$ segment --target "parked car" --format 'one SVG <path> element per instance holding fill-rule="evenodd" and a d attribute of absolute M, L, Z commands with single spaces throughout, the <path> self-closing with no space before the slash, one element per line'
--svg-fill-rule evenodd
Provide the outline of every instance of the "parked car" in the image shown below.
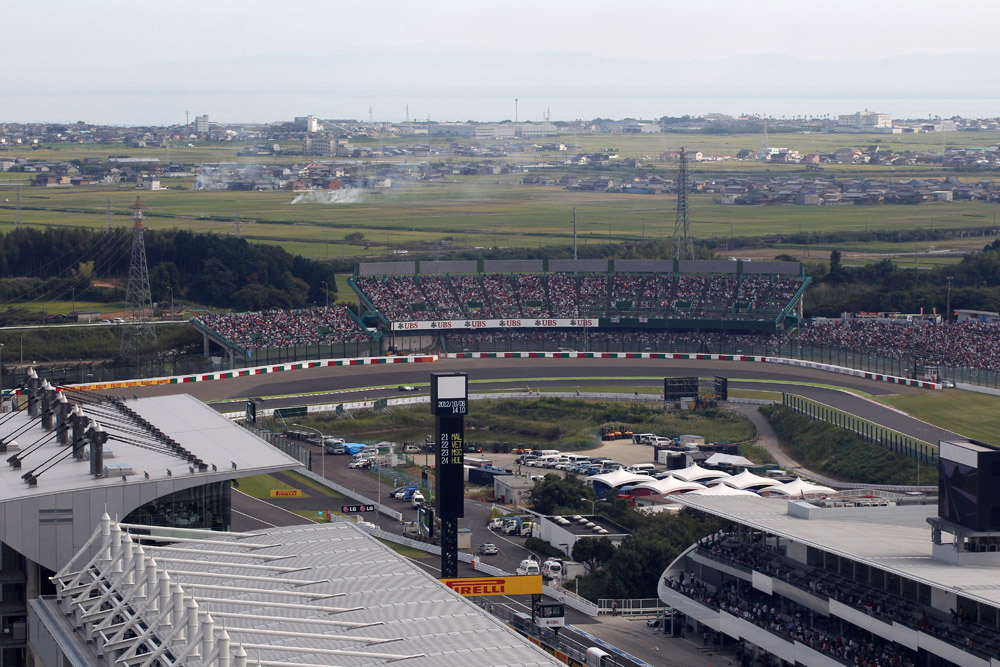
<path fill-rule="evenodd" d="M 499 531 L 503 529 L 504 524 L 504 520 L 501 518 L 494 518 L 489 521 L 488 525 L 488 529 L 492 531 Z"/>
<path fill-rule="evenodd" d="M 496 545 L 492 543 L 484 543 L 478 546 L 478 553 L 481 555 L 494 555 L 498 554 L 498 549 Z"/>
<path fill-rule="evenodd" d="M 362 469 L 366 470 L 370 468 L 372 464 L 372 461 L 368 459 L 359 459 L 351 461 L 348 465 L 348 468 L 355 469 Z"/>
<path fill-rule="evenodd" d="M 404 453 L 420 453 L 421 449 L 417 446 L 412 444 L 404 446 Z"/>
<path fill-rule="evenodd" d="M 647 627 L 658 628 L 663 627 L 664 623 L 673 616 L 673 610 L 667 610 L 660 613 L 655 617 L 647 619 Z"/>
<path fill-rule="evenodd" d="M 396 493 L 393 497 L 398 500 L 409 500 L 413 497 L 411 496 L 419 490 L 416 486 L 406 486 L 403 490 Z"/>

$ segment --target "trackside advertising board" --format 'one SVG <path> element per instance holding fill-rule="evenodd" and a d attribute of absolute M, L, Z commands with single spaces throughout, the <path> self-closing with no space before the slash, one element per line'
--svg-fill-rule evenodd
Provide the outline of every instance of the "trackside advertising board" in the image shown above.
<path fill-rule="evenodd" d="M 543 584 L 541 574 L 531 576 L 491 577 L 439 579 L 440 581 L 453 590 L 464 596 L 542 594 L 542 588 Z"/>
<path fill-rule="evenodd" d="M 558 319 L 553 318 L 514 318 L 510 319 L 477 319 L 457 320 L 403 321 L 392 322 L 391 327 L 393 331 L 446 330 L 477 329 L 524 329 L 566 327 L 573 328 L 596 327 L 599 323 L 597 318 Z"/>

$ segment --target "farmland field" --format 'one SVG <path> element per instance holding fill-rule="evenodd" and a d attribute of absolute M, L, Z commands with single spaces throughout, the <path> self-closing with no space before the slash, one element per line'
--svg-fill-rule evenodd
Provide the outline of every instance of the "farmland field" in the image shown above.
<path fill-rule="evenodd" d="M 293 253 L 314 258 L 346 259 L 382 256 L 399 249 L 433 256 L 457 249 L 497 247 L 526 248 L 573 243 L 573 208 L 577 210 L 578 245 L 631 242 L 673 235 L 675 197 L 670 195 L 634 195 L 600 192 L 575 192 L 556 185 L 522 186 L 520 173 L 495 176 L 448 176 L 443 181 L 395 183 L 393 188 L 367 190 L 355 204 L 292 203 L 296 196 L 293 192 L 193 191 L 193 178 L 163 179 L 164 191 L 137 191 L 133 186 L 22 187 L 21 220 L 26 226 L 77 225 L 99 228 L 106 225 L 105 199 L 112 200 L 112 226 L 130 226 L 132 202 L 139 193 L 146 207 L 146 226 L 155 229 L 179 228 L 219 234 L 234 234 L 233 217 L 241 216 L 241 234 L 253 241 L 281 245 Z M 714 194 L 690 195 L 691 230 L 695 237 L 720 239 L 718 251 L 725 253 L 725 239 L 789 234 L 995 227 L 998 206 L 980 201 L 914 206 L 727 206 L 716 203 Z M 614 147 L 620 156 L 651 157 L 648 169 L 611 168 L 608 174 L 618 178 L 651 171 L 672 179 L 675 166 L 652 158 L 682 145 L 712 154 L 757 147 L 762 139 L 755 135 L 578 135 L 563 135 L 561 139 L 591 152 Z M 874 144 L 895 148 L 938 151 L 944 146 L 979 146 L 1000 143 L 996 133 L 954 133 L 943 135 L 771 134 L 768 144 L 811 152 Z M 930 243 L 853 243 L 843 249 L 850 264 L 884 256 L 925 266 L 953 260 L 925 256 L 945 249 L 961 252 L 981 247 L 987 240 L 977 236 Z M 117 155 L 167 157 L 164 148 L 130 149 L 118 144 L 61 146 L 19 153 L 32 159 L 61 160 Z M 956 175 L 969 183 L 981 178 L 931 166 L 893 169 L 879 166 L 823 165 L 823 176 L 902 178 Z M 170 147 L 173 161 L 301 163 L 308 159 L 298 156 L 247 158 L 235 156 L 241 145 L 200 144 L 192 148 Z M 800 166 L 737 161 L 691 163 L 691 176 L 761 174 L 814 176 Z M 805 258 L 829 253 L 832 244 L 785 245 L 772 241 L 764 256 L 784 252 Z M 529 163 L 566 158 L 567 152 L 521 153 L 494 160 L 499 163 Z M 566 166 L 541 171 L 546 177 L 601 175 L 606 172 Z M 8 194 L 0 198 L 0 232 L 11 228 L 15 208 Z M 0 180 L 0 189 L 5 189 L 28 174 L 5 174 Z M 370 161 L 337 160 L 353 170 L 372 166 Z M 424 161 L 462 162 L 466 159 L 441 157 Z M 360 231 L 364 238 L 348 242 L 344 236 Z M 416 142 L 416 138 L 391 140 L 397 144 Z M 384 161 L 407 162 L 401 157 Z"/>

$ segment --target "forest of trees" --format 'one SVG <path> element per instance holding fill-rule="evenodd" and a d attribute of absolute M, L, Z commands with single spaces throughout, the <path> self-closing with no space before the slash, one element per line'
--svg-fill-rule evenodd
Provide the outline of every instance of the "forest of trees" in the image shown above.
<path fill-rule="evenodd" d="M 839 251 L 833 251 L 829 266 L 811 267 L 815 284 L 807 294 L 805 304 L 806 315 L 839 316 L 841 312 L 882 311 L 917 313 L 922 308 L 929 313 L 933 307 L 940 313 L 944 313 L 948 300 L 948 276 L 952 278 L 951 309 L 966 309 L 1000 311 L 1000 240 L 996 240 L 979 252 L 968 255 L 958 264 L 926 270 L 900 268 L 888 260 L 861 267 L 846 267 L 841 264 Z"/>
<path fill-rule="evenodd" d="M 249 243 L 239 238 L 178 230 L 162 231 L 147 230 L 144 236 L 152 299 L 161 302 L 168 300 L 172 289 L 174 298 L 208 306 L 230 307 L 242 311 L 276 307 L 291 308 L 326 302 L 324 280 L 332 291 L 336 290 L 335 271 L 331 265 L 294 256 L 276 246 Z M 68 300 L 72 294 L 77 300 L 106 302 L 124 299 L 131 254 L 131 230 L 96 231 L 79 228 L 19 228 L 0 236 L 0 298 L 3 302 Z"/>

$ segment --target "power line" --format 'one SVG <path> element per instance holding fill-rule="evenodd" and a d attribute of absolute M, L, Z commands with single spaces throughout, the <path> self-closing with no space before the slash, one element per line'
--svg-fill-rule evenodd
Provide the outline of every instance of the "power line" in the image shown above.
<path fill-rule="evenodd" d="M 156 347 L 156 332 L 152 321 L 153 313 L 148 270 L 143 235 L 141 198 L 137 196 L 135 203 L 132 207 L 134 211 L 134 221 L 132 231 L 132 246 L 126 300 L 126 324 L 122 328 L 120 356 L 135 353 L 137 366 L 141 366 L 143 356 L 152 353 Z"/>
<path fill-rule="evenodd" d="M 674 260 L 689 259 L 694 259 L 693 243 L 690 234 L 690 226 L 688 214 L 688 192 L 687 161 L 685 149 L 681 147 L 679 161 L 679 169 L 677 181 L 677 201 L 672 254 Z"/>

